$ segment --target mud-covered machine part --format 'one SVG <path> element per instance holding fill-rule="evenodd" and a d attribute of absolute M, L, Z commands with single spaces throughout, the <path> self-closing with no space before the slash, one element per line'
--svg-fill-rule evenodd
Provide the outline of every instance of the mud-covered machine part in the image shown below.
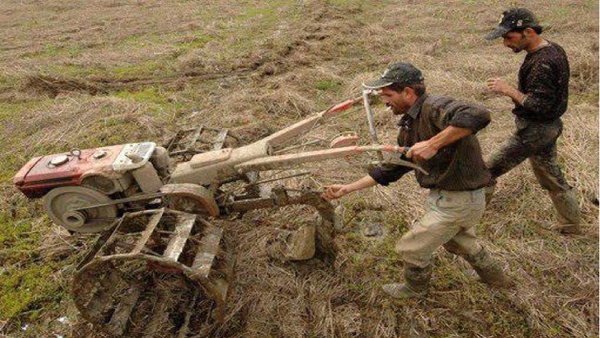
<path fill-rule="evenodd" d="M 202 336 L 209 335 L 224 318 L 228 288 L 232 274 L 232 259 L 228 254 L 221 228 L 212 225 L 200 216 L 162 208 L 158 209 L 125 214 L 107 239 L 100 238 L 95 252 L 88 256 L 74 277 L 72 295 L 76 306 L 84 318 L 105 332 L 117 336 L 170 337 L 187 337 L 192 334 Z"/>
<path fill-rule="evenodd" d="M 92 233 L 106 230 L 116 219 L 117 213 L 117 209 L 115 205 L 105 205 L 101 207 L 78 211 L 75 209 L 108 202 L 112 201 L 108 196 L 94 189 L 80 186 L 64 186 L 52 190 L 44 197 L 44 205 L 48 214 L 52 221 L 63 226 L 70 231 L 85 233 Z"/>

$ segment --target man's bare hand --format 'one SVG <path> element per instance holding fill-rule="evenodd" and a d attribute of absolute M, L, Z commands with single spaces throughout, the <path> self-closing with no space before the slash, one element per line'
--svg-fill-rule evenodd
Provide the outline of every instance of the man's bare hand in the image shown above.
<path fill-rule="evenodd" d="M 437 154 L 437 149 L 432 146 L 431 142 L 427 141 L 424 141 L 413 144 L 405 156 L 409 158 L 413 158 L 416 162 L 428 160 Z"/>
<path fill-rule="evenodd" d="M 336 199 L 345 195 L 349 193 L 350 192 L 348 189 L 347 185 L 346 185 L 334 184 L 336 185 L 332 185 L 324 186 L 325 191 L 321 195 L 322 198 L 328 200 Z"/>
<path fill-rule="evenodd" d="M 506 94 L 511 88 L 505 80 L 501 78 L 491 78 L 486 81 L 487 88 L 491 90 L 499 93 Z"/>

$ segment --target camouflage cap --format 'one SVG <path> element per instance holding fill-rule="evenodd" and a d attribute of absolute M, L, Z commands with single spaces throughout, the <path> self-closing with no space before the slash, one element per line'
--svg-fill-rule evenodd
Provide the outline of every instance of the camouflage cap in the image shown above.
<path fill-rule="evenodd" d="M 386 69 L 380 78 L 363 83 L 363 87 L 370 89 L 377 89 L 386 87 L 394 83 L 403 85 L 422 84 L 424 80 L 424 78 L 420 70 L 411 64 L 409 63 L 401 62 L 399 63 L 393 64 Z"/>
<path fill-rule="evenodd" d="M 501 19 L 497 27 L 491 32 L 486 35 L 484 39 L 493 40 L 500 37 L 509 32 L 515 30 L 521 30 L 527 28 L 541 27 L 540 26 L 534 14 L 529 10 L 525 8 L 512 8 L 503 12 Z"/>

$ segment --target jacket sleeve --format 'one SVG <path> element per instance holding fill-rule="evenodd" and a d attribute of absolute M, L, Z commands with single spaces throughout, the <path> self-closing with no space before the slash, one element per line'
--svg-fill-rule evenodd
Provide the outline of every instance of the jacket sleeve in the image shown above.
<path fill-rule="evenodd" d="M 389 184 L 398 180 L 405 174 L 413 170 L 412 168 L 407 167 L 399 165 L 391 164 L 384 164 L 386 165 L 378 166 L 373 168 L 369 171 L 369 175 L 379 184 L 384 186 L 388 186 Z"/>
<path fill-rule="evenodd" d="M 440 130 L 444 129 L 448 126 L 452 126 L 469 129 L 475 134 L 480 130 L 486 127 L 491 121 L 490 112 L 485 108 L 479 105 L 460 101 L 442 97 L 438 99 L 434 102 L 434 111 L 437 113 L 430 115 L 437 120 L 433 121 Z"/>

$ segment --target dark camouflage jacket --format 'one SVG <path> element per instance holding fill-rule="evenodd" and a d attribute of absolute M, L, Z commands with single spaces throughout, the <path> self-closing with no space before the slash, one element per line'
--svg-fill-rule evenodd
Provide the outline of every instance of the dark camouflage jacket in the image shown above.
<path fill-rule="evenodd" d="M 402 116 L 398 124 L 400 128 L 398 136 L 398 145 L 403 146 L 410 146 L 418 142 L 428 140 L 448 126 L 472 129 L 473 133 L 439 150 L 437 154 L 426 162 L 419 163 L 430 175 L 426 175 L 418 171 L 415 172 L 418 183 L 424 188 L 456 191 L 473 190 L 486 186 L 491 176 L 483 162 L 480 145 L 474 133 L 490 124 L 490 112 L 481 106 L 455 100 L 447 97 L 431 96 L 425 94 Z M 397 165 L 388 165 L 383 167 L 376 167 L 369 172 L 370 176 L 381 185 L 386 185 L 399 179 L 412 169 Z"/>

